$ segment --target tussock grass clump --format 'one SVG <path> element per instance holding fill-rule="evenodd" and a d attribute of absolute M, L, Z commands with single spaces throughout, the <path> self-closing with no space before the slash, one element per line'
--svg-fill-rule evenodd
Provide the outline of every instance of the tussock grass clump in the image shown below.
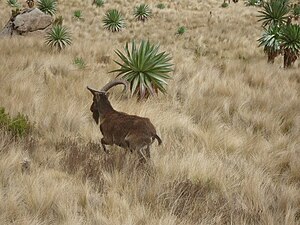
<path fill-rule="evenodd" d="M 201 211 L 214 210 L 217 215 L 221 216 L 220 220 L 224 222 L 230 220 L 228 213 L 230 211 L 230 207 L 226 198 L 222 193 L 210 180 L 205 183 L 200 181 L 194 182 L 188 179 L 176 180 L 171 183 L 166 185 L 167 192 L 163 193 L 160 197 L 163 201 L 161 202 L 164 207 L 169 210 L 172 210 L 173 214 L 180 218 L 185 218 L 194 223 L 199 223 L 199 213 L 202 214 Z M 198 202 L 206 202 L 205 207 L 199 205 Z M 208 219 L 207 217 L 202 219 Z"/>
<path fill-rule="evenodd" d="M 56 151 L 64 153 L 61 163 L 62 167 L 67 171 L 72 174 L 76 174 L 77 173 L 81 175 L 83 179 L 88 179 L 94 182 L 96 189 L 103 191 L 104 186 L 104 180 L 103 175 L 106 173 L 112 173 L 116 171 L 122 172 L 123 169 L 130 170 L 131 173 L 135 173 L 135 171 L 146 167 L 148 166 L 143 164 L 138 161 L 138 154 L 129 154 L 124 150 L 114 148 L 115 152 L 112 154 L 107 155 L 103 150 L 99 144 L 91 142 L 84 144 L 80 144 L 73 140 L 66 138 L 60 142 L 56 143 Z"/>

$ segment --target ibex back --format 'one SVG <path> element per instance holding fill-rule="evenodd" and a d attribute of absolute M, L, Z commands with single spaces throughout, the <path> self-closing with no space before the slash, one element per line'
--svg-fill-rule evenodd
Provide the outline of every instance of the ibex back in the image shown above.
<path fill-rule="evenodd" d="M 108 99 L 108 95 L 107 91 L 112 87 L 119 84 L 123 84 L 127 91 L 127 82 L 123 80 L 114 80 L 105 85 L 99 92 L 88 87 L 87 87 L 89 91 L 93 94 L 93 102 L 90 109 L 93 114 L 93 118 L 98 125 L 100 119 L 100 130 L 103 136 L 101 143 L 103 148 L 105 152 L 108 152 L 105 145 L 116 145 L 131 151 L 136 151 L 145 159 L 150 159 L 150 145 L 154 142 L 155 138 L 160 146 L 162 142 L 160 138 L 156 133 L 156 129 L 155 128 L 148 118 L 145 118 L 134 115 L 130 115 L 123 112 L 119 112 L 113 109 L 111 104 Z"/>

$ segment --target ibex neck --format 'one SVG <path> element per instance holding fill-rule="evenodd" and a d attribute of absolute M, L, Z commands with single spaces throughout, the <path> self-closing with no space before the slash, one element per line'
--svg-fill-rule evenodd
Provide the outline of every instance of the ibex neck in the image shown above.
<path fill-rule="evenodd" d="M 108 104 L 104 104 L 100 106 L 99 112 L 101 117 L 106 114 L 111 112 L 115 111 L 109 102 Z"/>

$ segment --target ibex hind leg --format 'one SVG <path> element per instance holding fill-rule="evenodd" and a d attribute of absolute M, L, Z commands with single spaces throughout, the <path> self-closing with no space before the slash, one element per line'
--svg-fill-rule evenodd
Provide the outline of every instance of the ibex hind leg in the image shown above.
<path fill-rule="evenodd" d="M 124 148 L 127 149 L 132 153 L 133 153 L 133 151 L 131 147 L 130 146 L 130 142 L 129 141 L 125 139 L 125 144 Z"/>
<path fill-rule="evenodd" d="M 145 149 L 146 156 L 149 160 L 150 158 L 150 146 L 148 145 Z"/>
<path fill-rule="evenodd" d="M 145 146 L 139 149 L 139 153 L 141 157 L 140 158 L 141 161 L 146 162 L 149 160 L 150 160 L 150 148 L 148 144 L 147 146 Z M 145 154 L 144 152 L 145 149 Z"/>

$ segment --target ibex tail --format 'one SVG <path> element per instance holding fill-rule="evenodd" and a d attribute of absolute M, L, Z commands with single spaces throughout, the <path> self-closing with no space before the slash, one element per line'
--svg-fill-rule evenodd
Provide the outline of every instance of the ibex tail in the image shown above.
<path fill-rule="evenodd" d="M 154 139 L 152 140 L 157 139 L 158 143 L 158 145 L 161 145 L 162 143 L 162 141 L 160 137 L 156 134 L 152 137 Z"/>

